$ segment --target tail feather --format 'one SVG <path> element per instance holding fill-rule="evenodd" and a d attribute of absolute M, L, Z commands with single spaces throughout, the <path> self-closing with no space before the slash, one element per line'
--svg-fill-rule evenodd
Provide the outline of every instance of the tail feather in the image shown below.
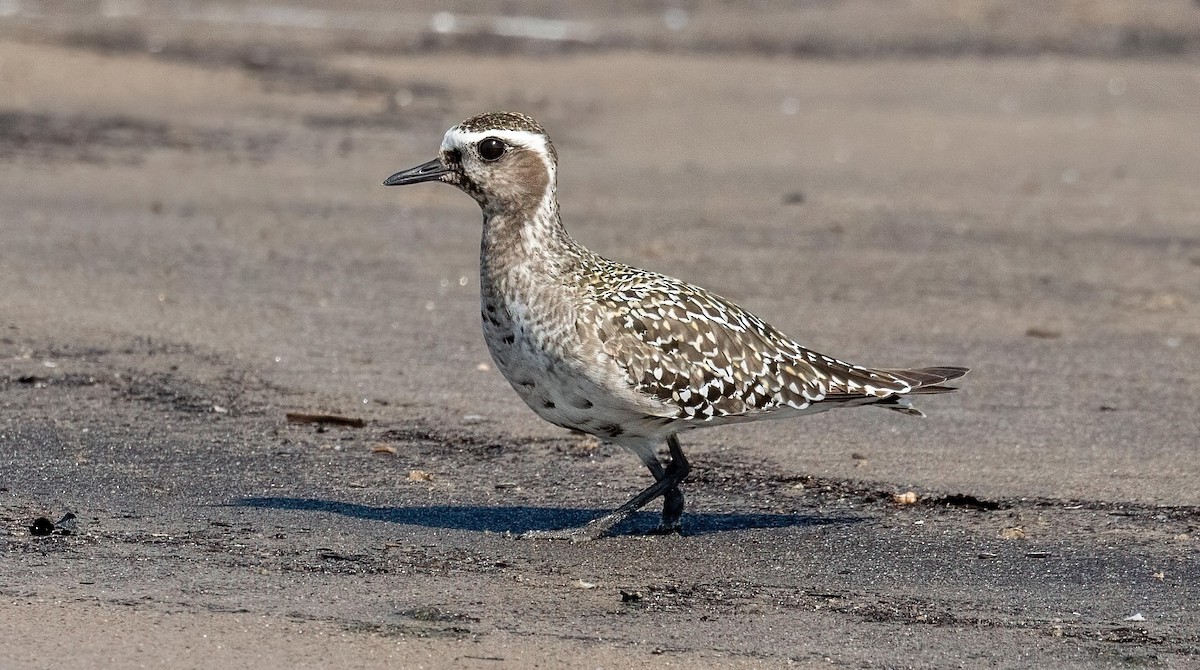
<path fill-rule="evenodd" d="M 969 368 L 949 366 L 940 366 L 915 369 L 889 369 L 883 371 L 914 385 L 913 393 L 933 393 L 950 391 L 955 389 L 948 387 L 938 387 L 941 383 L 962 377 L 969 372 Z"/>
<path fill-rule="evenodd" d="M 956 391 L 956 387 L 940 385 L 944 382 L 960 378 L 969 372 L 969 368 L 952 366 L 941 366 L 915 369 L 891 369 L 886 372 L 913 385 L 913 389 L 906 394 L 890 396 L 875 404 L 891 410 L 913 416 L 924 417 L 923 413 L 913 405 L 908 395 L 920 395 L 946 393 Z"/>
<path fill-rule="evenodd" d="M 878 369 L 873 372 L 892 376 L 910 385 L 910 390 L 901 393 L 893 391 L 885 397 L 875 397 L 841 391 L 829 393 L 821 400 L 835 405 L 850 406 L 873 405 L 912 416 L 925 417 L 923 413 L 912 404 L 912 395 L 938 394 L 956 391 L 956 387 L 942 385 L 942 383 L 962 377 L 970 371 L 966 367 L 940 366 L 914 369 Z"/>

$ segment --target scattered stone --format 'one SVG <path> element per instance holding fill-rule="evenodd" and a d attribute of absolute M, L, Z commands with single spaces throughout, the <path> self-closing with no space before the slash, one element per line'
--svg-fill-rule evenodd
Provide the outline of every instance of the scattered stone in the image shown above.
<path fill-rule="evenodd" d="M 1030 326 L 1026 331 L 1025 336 L 1044 339 L 1056 339 L 1062 336 L 1062 332 L 1058 330 L 1034 326 Z"/>
<path fill-rule="evenodd" d="M 969 508 L 984 511 L 995 511 L 1003 508 L 1002 504 L 998 502 L 981 499 L 973 495 L 960 493 L 945 496 L 928 501 L 932 505 Z"/>
<path fill-rule="evenodd" d="M 54 531 L 55 525 L 47 517 L 39 517 L 32 522 L 28 529 L 31 535 L 36 536 L 48 536 Z"/>
<path fill-rule="evenodd" d="M 362 419 L 337 415 L 327 414 L 292 412 L 288 412 L 285 417 L 289 423 L 299 423 L 301 424 L 312 423 L 324 425 L 335 425 L 358 428 L 365 426 L 365 421 Z"/>
<path fill-rule="evenodd" d="M 76 531 L 77 527 L 76 515 L 68 511 L 55 525 L 55 530 L 65 536 L 73 534 Z"/>

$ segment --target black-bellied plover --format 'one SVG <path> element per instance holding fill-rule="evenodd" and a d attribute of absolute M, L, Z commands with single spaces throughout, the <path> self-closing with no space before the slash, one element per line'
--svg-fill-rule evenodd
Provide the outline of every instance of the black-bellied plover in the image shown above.
<path fill-rule="evenodd" d="M 739 306 L 698 286 L 602 258 L 572 239 L 561 222 L 556 194 L 557 155 L 543 128 L 531 118 L 518 113 L 498 112 L 475 116 L 446 131 L 438 158 L 388 177 L 385 186 L 439 181 L 455 185 L 478 201 L 484 214 L 480 266 L 483 335 L 498 369 L 535 413 L 551 423 L 598 436 L 635 452 L 656 481 L 616 510 L 573 530 L 532 532 L 529 536 L 594 540 L 656 497 L 665 497 L 660 532 L 678 531 L 685 500 L 678 486 L 691 470 L 677 439 L 678 432 L 701 427 L 814 413 L 834 408 L 873 405 L 921 417 L 908 396 L 953 391 L 941 383 L 963 376 L 968 368 L 944 366 L 915 369 L 878 369 L 854 365 L 808 350 Z M 662 463 L 656 451 L 665 441 L 671 461 Z"/>

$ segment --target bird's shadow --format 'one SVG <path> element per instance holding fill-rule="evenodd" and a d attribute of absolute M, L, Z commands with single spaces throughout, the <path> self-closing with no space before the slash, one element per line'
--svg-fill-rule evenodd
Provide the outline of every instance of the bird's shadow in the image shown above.
<path fill-rule="evenodd" d="M 267 509 L 330 513 L 361 519 L 434 528 L 471 531 L 521 534 L 530 531 L 560 529 L 579 526 L 603 514 L 606 510 L 517 506 L 458 506 L 442 505 L 395 507 L 380 507 L 323 499 L 279 497 L 245 497 L 234 502 L 234 506 Z M 701 535 L 738 530 L 851 524 L 861 522 L 863 518 L 852 516 L 820 516 L 796 514 L 738 513 L 698 513 L 683 515 L 684 535 Z M 651 531 L 658 525 L 659 515 L 651 512 L 638 512 L 614 528 L 610 535 L 640 535 Z"/>

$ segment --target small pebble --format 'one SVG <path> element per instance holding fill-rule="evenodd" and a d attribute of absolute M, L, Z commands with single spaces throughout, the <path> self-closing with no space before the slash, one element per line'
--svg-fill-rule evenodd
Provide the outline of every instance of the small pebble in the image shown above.
<path fill-rule="evenodd" d="M 39 517 L 32 522 L 28 529 L 31 535 L 36 536 L 48 536 L 53 532 L 55 525 L 47 518 L 43 517 Z"/>

